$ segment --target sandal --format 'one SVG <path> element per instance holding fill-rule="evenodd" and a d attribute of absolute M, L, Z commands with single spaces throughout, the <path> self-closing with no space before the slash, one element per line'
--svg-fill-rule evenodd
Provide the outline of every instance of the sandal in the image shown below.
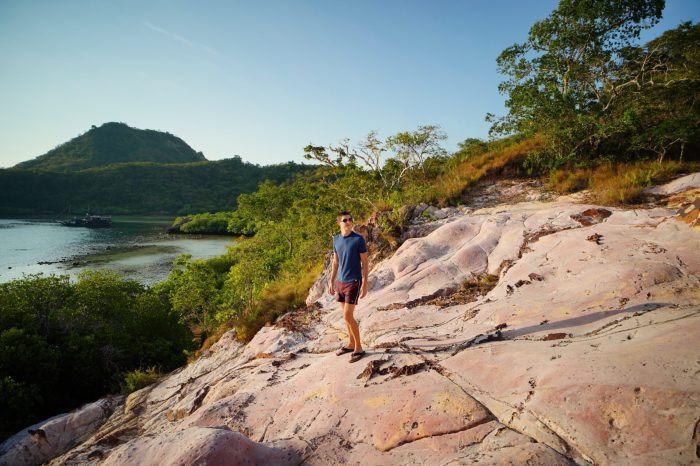
<path fill-rule="evenodd" d="M 360 351 L 362 352 L 353 352 L 352 356 L 350 360 L 350 363 L 353 363 L 359 361 L 367 353 L 364 351 Z"/>
<path fill-rule="evenodd" d="M 354 348 L 342 347 L 335 352 L 336 356 L 340 356 L 349 352 L 351 352 L 355 349 Z"/>

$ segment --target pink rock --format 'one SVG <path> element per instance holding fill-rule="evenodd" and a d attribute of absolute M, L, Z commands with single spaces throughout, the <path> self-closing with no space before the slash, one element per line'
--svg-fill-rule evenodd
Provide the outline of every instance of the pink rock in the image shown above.
<path fill-rule="evenodd" d="M 666 308 L 656 319 L 650 316 L 627 318 L 617 326 L 608 326 L 586 338 L 569 340 L 563 345 L 545 341 L 516 341 L 496 346 L 476 347 L 445 361 L 441 364 L 478 394 L 484 392 L 512 407 L 512 416 L 521 416 L 523 412 L 532 413 L 571 447 L 596 464 L 690 464 L 695 458 L 695 445 L 690 442 L 700 411 L 700 389 L 695 378 L 697 347 L 693 342 L 700 329 L 697 311 Z M 522 370 L 508 370 L 516 359 Z"/>
<path fill-rule="evenodd" d="M 665 195 L 677 193 L 686 190 L 700 187 L 700 173 L 695 173 L 676 179 L 664 185 L 652 187 L 645 191 L 651 194 Z"/>
<path fill-rule="evenodd" d="M 700 322 L 700 232 L 673 219 L 677 210 L 661 208 L 626 210 L 604 207 L 611 215 L 599 214 L 601 207 L 560 200 L 553 202 L 527 202 L 483 208 L 470 213 L 420 225 L 425 236 L 408 239 L 393 256 L 375 265 L 370 276 L 370 292 L 355 309 L 368 355 L 356 364 L 348 363 L 349 355 L 335 356 L 334 351 L 347 337 L 342 315 L 332 297 L 323 293 L 317 302 L 322 306 L 303 335 L 274 326 L 265 328 L 245 347 L 229 333 L 198 360 L 145 389 L 135 393 L 88 439 L 50 464 L 153 463 L 215 463 L 226 458 L 258 465 L 295 460 L 313 465 L 340 464 L 392 465 L 449 464 L 685 464 L 697 462 L 700 387 L 697 382 Z M 483 273 L 499 274 L 497 286 L 472 301 L 442 307 L 425 301 L 448 294 Z M 527 199 L 517 188 L 506 194 Z M 499 197 L 495 187 L 486 193 L 497 201 Z"/>
<path fill-rule="evenodd" d="M 63 453 L 78 443 L 84 440 L 104 423 L 120 401 L 122 397 L 108 397 L 86 405 L 67 414 L 56 416 L 46 421 L 34 425 L 7 439 L 0 447 L 0 465 L 16 466 L 41 464 Z"/>
<path fill-rule="evenodd" d="M 195 465 L 203 464 L 215 466 L 292 465 L 299 464 L 307 452 L 308 446 L 300 440 L 280 442 L 271 447 L 251 441 L 242 434 L 223 429 L 194 427 L 155 437 L 140 437 L 111 451 L 102 466 L 129 466 Z"/>

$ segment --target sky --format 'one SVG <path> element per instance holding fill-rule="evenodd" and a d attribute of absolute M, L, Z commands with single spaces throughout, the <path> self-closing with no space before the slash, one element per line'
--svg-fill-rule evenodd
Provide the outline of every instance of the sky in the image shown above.
<path fill-rule="evenodd" d="M 557 7 L 554 0 L 251 0 L 245 1 L 45 0 L 0 0 L 0 168 L 34 158 L 104 122 L 119 121 L 133 127 L 174 133 L 211 161 L 239 155 L 246 161 L 262 165 L 303 160 L 303 147 L 308 144 L 325 145 L 347 138 L 357 143 L 374 129 L 382 138 L 426 124 L 439 125 L 448 136 L 445 146 L 451 152 L 467 137 L 488 138 L 487 112 L 505 114 L 504 98 L 496 88 L 503 79 L 496 69 L 496 57 L 506 47 L 526 40 L 529 27 Z M 667 0 L 662 22 L 642 35 L 645 42 L 685 21 L 700 20 L 700 0 Z"/>

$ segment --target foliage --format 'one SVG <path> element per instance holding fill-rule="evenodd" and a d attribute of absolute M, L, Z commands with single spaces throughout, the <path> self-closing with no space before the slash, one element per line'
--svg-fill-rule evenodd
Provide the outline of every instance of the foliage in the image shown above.
<path fill-rule="evenodd" d="M 621 97 L 613 116 L 624 123 L 625 139 L 630 141 L 628 152 L 650 153 L 662 162 L 667 154 L 675 153 L 682 162 L 687 145 L 693 144 L 697 147 L 700 137 L 700 112 L 698 108 L 698 99 L 700 92 L 700 24 L 685 22 L 675 29 L 667 31 L 659 37 L 649 42 L 645 48 L 630 49 L 626 62 L 627 74 L 635 77 Z"/>
<path fill-rule="evenodd" d="M 335 175 L 342 177 L 343 183 L 332 183 L 331 187 L 341 196 L 363 210 L 369 209 L 378 210 L 382 202 L 405 201 L 406 188 L 423 185 L 440 171 L 442 160 L 447 154 L 441 143 L 448 137 L 436 125 L 424 125 L 413 131 L 400 132 L 382 141 L 374 131 L 369 133 L 365 140 L 354 146 L 346 139 L 335 145 L 329 145 L 328 147 L 309 145 L 304 148 L 305 158 L 318 161 L 330 168 Z"/>
<path fill-rule="evenodd" d="M 244 162 L 238 156 L 230 159 L 179 164 L 161 164 L 144 162 L 113 165 L 74 172 L 58 173 L 34 170 L 0 169 L 0 214 L 8 215 L 25 214 L 83 214 L 88 211 L 105 214 L 186 214 L 230 210 L 235 207 L 237 195 L 255 191 L 261 181 L 267 179 L 277 182 L 289 180 L 297 174 L 316 168 L 293 163 L 266 166 L 262 167 Z"/>
<path fill-rule="evenodd" d="M 34 159 L 20 163 L 16 168 L 52 171 L 75 171 L 93 167 L 103 166 L 119 163 L 137 162 L 182 163 L 202 161 L 206 160 L 201 152 L 196 152 L 181 139 L 171 134 L 153 130 L 143 130 L 130 127 L 123 123 L 110 122 L 97 127 L 93 126 L 90 130 L 55 148 L 45 154 Z"/>
<path fill-rule="evenodd" d="M 266 284 L 262 291 L 253 311 L 243 316 L 235 322 L 239 338 L 245 341 L 250 340 L 266 323 L 273 322 L 281 315 L 291 310 L 298 309 L 304 306 L 309 290 L 322 271 L 321 262 L 311 266 L 300 272 L 292 271 L 286 271 L 275 279 Z"/>
<path fill-rule="evenodd" d="M 144 370 L 140 369 L 135 369 L 124 374 L 122 383 L 121 384 L 121 390 L 122 394 L 126 395 L 152 384 L 156 382 L 162 375 L 155 366 L 150 366 Z"/>
<path fill-rule="evenodd" d="M 211 260 L 203 260 L 191 261 L 191 255 L 182 255 L 173 263 L 174 269 L 167 280 L 156 285 L 154 289 L 158 295 L 167 300 L 178 315 L 180 322 L 191 328 L 197 328 L 206 335 L 216 327 L 215 315 L 221 300 L 220 294 L 224 281 L 223 275 L 232 265 L 229 255 Z M 213 265 L 223 262 L 218 268 Z"/>
<path fill-rule="evenodd" d="M 458 150 L 455 155 L 461 159 L 471 158 L 483 154 L 489 150 L 489 146 L 488 142 L 482 140 L 477 138 L 467 138 L 462 142 L 458 144 Z"/>
<path fill-rule="evenodd" d="M 499 85 L 499 91 L 509 96 L 506 103 L 510 113 L 495 124 L 493 129 L 498 132 L 518 132 L 533 133 L 548 129 L 558 121 L 571 124 L 578 115 L 591 108 L 607 106 L 612 97 L 604 91 L 612 86 L 621 55 L 639 35 L 642 28 L 650 27 L 659 20 L 664 4 L 663 0 L 562 0 L 557 8 L 546 19 L 536 22 L 530 29 L 527 42 L 510 46 L 497 57 L 498 70 L 510 78 Z"/>
<path fill-rule="evenodd" d="M 684 145 L 698 140 L 696 103 L 698 92 L 697 54 L 697 26 L 685 24 L 642 47 L 635 44 L 642 29 L 652 26 L 660 19 L 664 0 L 563 0 L 549 17 L 534 24 L 530 30 L 527 42 L 514 45 L 504 50 L 497 59 L 499 70 L 509 78 L 498 87 L 507 97 L 508 114 L 498 120 L 490 115 L 492 134 L 540 134 L 545 144 L 544 149 L 530 160 L 531 171 L 546 171 L 570 163 L 578 163 L 597 159 L 620 160 L 642 158 L 654 152 L 661 160 L 670 147 L 678 146 L 681 152 Z"/>
<path fill-rule="evenodd" d="M 191 334 L 187 328 L 178 322 L 178 316 L 166 300 L 134 281 L 120 279 L 115 273 L 102 270 L 83 273 L 74 285 L 65 277 L 34 275 L 0 284 L 0 396 L 3 415 L 0 424 L 0 437 L 4 438 L 21 428 L 48 416 L 72 409 L 83 403 L 119 389 L 121 373 L 143 367 L 156 366 L 170 371 L 185 361 L 184 351 L 192 348 Z"/>
<path fill-rule="evenodd" d="M 446 163 L 443 173 L 436 177 L 432 183 L 433 188 L 429 196 L 424 197 L 424 201 L 441 205 L 448 205 L 460 203 L 465 191 L 478 181 L 488 176 L 502 175 L 511 170 L 511 175 L 519 174 L 523 171 L 522 166 L 527 157 L 541 148 L 542 144 L 540 137 L 536 136 L 528 139 L 512 138 L 507 139 L 505 144 L 501 143 L 490 144 L 494 149 L 475 155 L 466 155 L 460 151 Z"/>
<path fill-rule="evenodd" d="M 228 227 L 229 223 L 233 218 L 234 214 L 231 212 L 217 212 L 213 213 L 206 213 L 198 214 L 186 217 L 177 217 L 172 225 L 180 225 L 180 231 L 184 233 L 193 234 L 218 234 L 222 235 L 229 234 Z"/>

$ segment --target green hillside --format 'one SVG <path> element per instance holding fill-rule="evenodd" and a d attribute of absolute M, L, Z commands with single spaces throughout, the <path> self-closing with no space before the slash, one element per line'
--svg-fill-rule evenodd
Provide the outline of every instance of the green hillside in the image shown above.
<path fill-rule="evenodd" d="M 238 195 L 255 191 L 262 180 L 267 179 L 279 182 L 290 180 L 295 174 L 315 167 L 293 163 L 265 166 L 260 166 L 244 162 L 238 157 L 216 161 L 207 161 L 182 164 L 158 164 L 145 162 L 115 165 L 72 172 L 51 172 L 36 170 L 0 169 L 0 215 L 82 214 L 87 211 L 105 214 L 187 214 L 210 211 L 230 210 L 235 207 Z"/>
<path fill-rule="evenodd" d="M 206 160 L 201 152 L 197 152 L 181 139 L 169 133 L 152 130 L 135 129 L 123 123 L 110 122 L 98 127 L 94 126 L 88 131 L 34 159 L 19 163 L 15 168 L 65 172 L 120 163 L 138 162 L 173 163 L 186 163 Z"/>

